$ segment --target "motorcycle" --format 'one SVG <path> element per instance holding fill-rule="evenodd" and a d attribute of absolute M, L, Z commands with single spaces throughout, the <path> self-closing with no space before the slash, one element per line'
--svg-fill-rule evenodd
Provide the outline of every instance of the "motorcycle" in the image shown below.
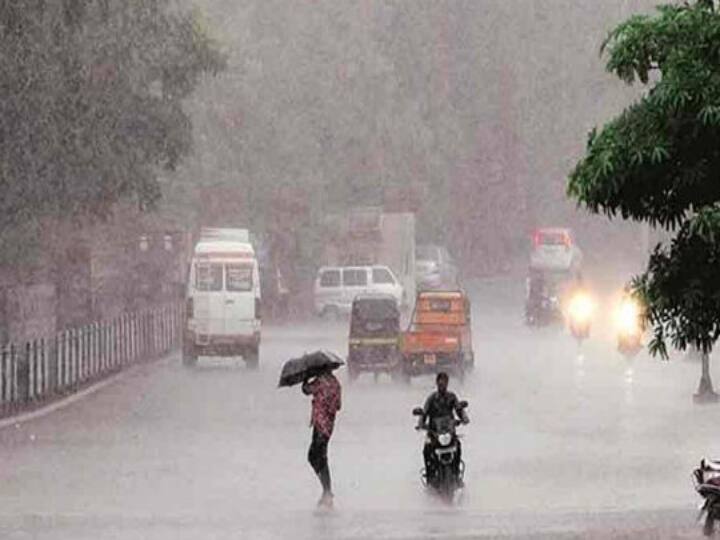
<path fill-rule="evenodd" d="M 637 355 L 643 349 L 642 338 L 644 332 L 641 317 L 641 313 L 640 308 L 637 302 L 631 298 L 625 298 L 621 303 L 616 316 L 617 338 L 617 347 L 619 352 L 627 358 L 631 358 Z"/>
<path fill-rule="evenodd" d="M 693 473 L 693 479 L 697 493 L 704 499 L 698 517 L 698 522 L 704 518 L 703 532 L 705 536 L 713 536 L 715 529 L 715 521 L 720 519 L 720 461 L 702 459 L 699 468 L 695 469 Z"/>
<path fill-rule="evenodd" d="M 533 308 L 532 306 L 528 305 L 526 307 L 525 321 L 528 326 L 546 326 L 555 322 L 561 319 L 561 312 L 559 299 L 553 295 L 541 298 L 537 306 Z"/>
<path fill-rule="evenodd" d="M 460 445 L 459 440 L 461 436 L 456 431 L 456 427 L 464 423 L 452 417 L 447 417 L 434 420 L 434 426 L 418 425 L 416 429 L 427 431 L 428 441 L 432 449 L 432 461 L 429 465 L 430 471 L 425 468 L 422 472 L 422 481 L 425 486 L 431 488 L 444 500 L 450 504 L 454 499 L 455 492 L 463 486 L 465 464 L 459 457 Z M 422 417 L 424 413 L 423 408 L 416 408 L 412 411 L 414 416 Z M 459 406 L 464 410 L 468 405 L 467 401 L 462 401 Z"/>
<path fill-rule="evenodd" d="M 569 302 L 568 311 L 568 326 L 571 333 L 576 340 L 581 343 L 590 336 L 590 332 L 592 317 L 594 312 L 595 306 L 590 296 L 585 293 L 581 292 L 574 295 Z"/>

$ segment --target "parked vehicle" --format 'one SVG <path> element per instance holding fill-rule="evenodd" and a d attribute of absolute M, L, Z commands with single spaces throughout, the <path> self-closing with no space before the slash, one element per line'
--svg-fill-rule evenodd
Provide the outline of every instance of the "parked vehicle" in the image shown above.
<path fill-rule="evenodd" d="M 441 371 L 452 372 L 462 379 L 467 371 L 474 367 L 474 354 L 472 345 L 471 314 L 470 301 L 463 291 L 422 291 L 418 293 L 409 329 L 401 335 L 401 351 L 403 359 L 403 370 L 407 377 Z"/>
<path fill-rule="evenodd" d="M 704 536 L 712 536 L 715 531 L 715 522 L 720 520 L 720 461 L 702 459 L 700 465 L 693 473 L 693 479 L 697 493 L 704 499 L 698 516 L 698 520 L 704 520 L 703 529 Z"/>
<path fill-rule="evenodd" d="M 541 228 L 536 231 L 533 237 L 533 248 L 530 258 L 530 267 L 535 270 L 543 271 L 564 272 L 573 277 L 581 272 L 583 254 L 575 242 L 572 230 L 565 228 Z"/>
<path fill-rule="evenodd" d="M 429 471 L 424 469 L 422 478 L 425 484 L 436 491 L 446 502 L 452 502 L 457 489 L 464 485 L 464 479 L 465 463 L 460 459 L 459 464 L 459 436 L 456 431 L 457 426 L 461 425 L 460 421 L 453 417 L 439 418 L 431 425 L 422 426 L 418 428 L 426 430 L 432 449 L 433 461 L 429 463 Z M 419 407 L 413 410 L 413 415 L 420 417 L 424 415 L 423 409 Z M 460 401 L 460 407 L 464 410 L 468 405 L 467 401 Z"/>
<path fill-rule="evenodd" d="M 213 229 L 204 233 L 196 245 L 191 263 L 187 293 L 187 319 L 183 345 L 183 363 L 194 366 L 199 356 L 242 356 L 250 368 L 258 368 L 261 336 L 261 298 L 258 263 L 247 231 L 240 229 Z"/>
<path fill-rule="evenodd" d="M 416 281 L 418 289 L 444 289 L 442 288 L 454 289 L 458 287 L 458 270 L 456 264 L 445 247 L 434 245 L 422 245 L 417 247 L 416 254 Z"/>
<path fill-rule="evenodd" d="M 350 322 L 349 347 L 347 366 L 350 380 L 354 380 L 362 373 L 373 373 L 376 377 L 381 373 L 388 373 L 396 377 L 400 376 L 401 367 L 399 346 L 400 324 L 400 313 L 396 298 L 386 294 L 361 294 L 355 298 L 353 302 Z"/>
<path fill-rule="evenodd" d="M 316 314 L 325 317 L 338 317 L 350 314 L 353 302 L 357 295 L 371 293 L 386 294 L 394 297 L 398 304 L 402 303 L 404 289 L 390 268 L 386 266 L 347 266 L 345 267 L 322 267 L 318 271 L 314 289 L 314 306 Z"/>

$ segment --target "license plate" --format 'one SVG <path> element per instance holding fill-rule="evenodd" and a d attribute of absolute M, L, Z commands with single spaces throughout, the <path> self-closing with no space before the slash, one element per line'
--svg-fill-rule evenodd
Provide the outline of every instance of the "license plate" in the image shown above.
<path fill-rule="evenodd" d="M 428 354 L 424 355 L 424 363 L 427 365 L 435 365 L 437 362 L 436 356 L 433 354 Z"/>

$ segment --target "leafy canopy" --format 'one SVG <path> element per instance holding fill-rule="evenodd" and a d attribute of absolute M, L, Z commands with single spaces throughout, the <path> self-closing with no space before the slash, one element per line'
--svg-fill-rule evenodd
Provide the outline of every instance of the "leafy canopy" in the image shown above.
<path fill-rule="evenodd" d="M 608 55 L 607 69 L 629 84 L 639 82 L 649 88 L 645 95 L 602 129 L 590 134 L 585 155 L 570 175 L 567 193 L 592 212 L 645 222 L 677 233 L 670 246 L 658 246 L 651 256 L 647 271 L 634 282 L 635 291 L 647 303 L 647 317 L 655 329 L 650 351 L 666 355 L 666 340 L 682 350 L 691 344 L 707 352 L 720 336 L 720 281 L 717 276 L 720 257 L 720 60 L 720 16 L 711 0 L 703 0 L 689 4 L 660 6 L 653 15 L 635 15 L 610 33 L 602 48 Z"/>
<path fill-rule="evenodd" d="M 129 0 L 118 2 L 103 0 L 62 0 L 52 1 L 0 2 L 0 192 L 0 230 L 19 228 L 43 215 L 77 216 L 106 215 L 117 200 L 130 198 L 146 206 L 155 202 L 161 192 L 156 179 L 161 168 L 173 169 L 191 147 L 191 125 L 181 105 L 204 73 L 222 69 L 224 60 L 214 44 L 201 29 L 193 13 L 182 11 L 167 0 Z"/>

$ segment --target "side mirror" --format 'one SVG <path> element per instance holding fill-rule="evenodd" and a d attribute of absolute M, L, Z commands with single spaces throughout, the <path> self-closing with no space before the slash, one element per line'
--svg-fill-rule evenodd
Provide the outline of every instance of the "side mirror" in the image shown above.
<path fill-rule="evenodd" d="M 418 407 L 417 407 L 413 409 L 412 414 L 415 416 L 422 416 L 424 415 L 424 411 L 422 408 Z"/>
<path fill-rule="evenodd" d="M 468 407 L 469 405 L 467 401 L 463 400 L 464 401 L 460 401 L 459 404 L 460 409 L 464 409 Z"/>

